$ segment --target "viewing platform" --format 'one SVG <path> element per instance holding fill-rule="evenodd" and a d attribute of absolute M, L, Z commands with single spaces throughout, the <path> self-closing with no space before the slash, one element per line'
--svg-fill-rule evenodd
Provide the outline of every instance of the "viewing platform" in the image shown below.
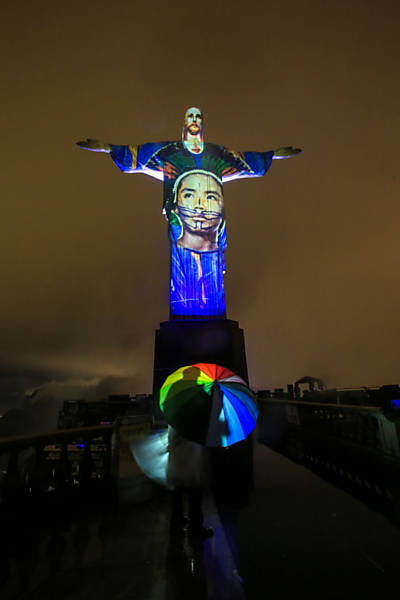
<path fill-rule="evenodd" d="M 400 529 L 381 511 L 375 510 L 306 466 L 295 462 L 263 444 L 261 423 L 253 434 L 252 443 L 216 453 L 212 458 L 219 483 L 204 498 L 205 525 L 214 528 L 214 536 L 203 542 L 193 543 L 184 532 L 176 537 L 169 534 L 171 497 L 168 491 L 152 483 L 140 472 L 128 448 L 129 427 L 145 429 L 151 425 L 144 418 L 124 425 L 57 432 L 51 435 L 1 440 L 0 457 L 6 448 L 11 461 L 16 448 L 25 453 L 33 446 L 38 453 L 28 469 L 11 469 L 5 482 L 3 465 L 2 490 L 9 489 L 0 511 L 1 540 L 0 573 L 0 596 L 2 600 L 69 600 L 104 599 L 179 600 L 184 598 L 229 600 L 258 598 L 265 595 L 308 595 L 328 598 L 349 597 L 366 591 L 379 593 L 397 584 Z M 75 482 L 72 488 L 45 489 L 47 481 L 41 460 L 45 446 L 58 454 L 58 461 Z M 81 435 L 77 459 L 66 467 L 66 449 L 72 454 L 70 440 Z M 53 481 L 60 486 L 62 468 L 58 466 L 58 480 L 53 473 Z M 11 504 L 11 489 L 20 490 Z M 248 465 L 249 450 L 254 460 Z M 23 472 L 25 479 L 18 479 L 17 474 Z"/>

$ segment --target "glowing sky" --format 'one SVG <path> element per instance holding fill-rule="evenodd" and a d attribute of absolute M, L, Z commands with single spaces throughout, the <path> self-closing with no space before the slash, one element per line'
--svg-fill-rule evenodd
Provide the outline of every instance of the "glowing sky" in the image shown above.
<path fill-rule="evenodd" d="M 302 146 L 303 154 L 296 159 L 274 162 L 266 178 L 229 183 L 224 186 L 228 236 L 226 290 L 228 316 L 244 327 L 251 384 L 256 388 L 280 386 L 307 374 L 323 378 L 329 385 L 358 386 L 400 382 L 398 344 L 400 328 L 399 175 L 400 118 L 399 114 L 400 4 L 397 0 L 297 1 L 252 3 L 232 2 L 190 4 L 181 2 L 57 2 L 13 3 L 2 9 L 2 138 L 0 302 L 1 372 L 50 373 L 60 378 L 126 377 L 134 381 L 132 392 L 151 391 L 154 330 L 168 315 L 169 254 L 166 223 L 161 214 L 162 184 L 141 175 L 123 175 L 106 155 L 85 152 L 74 146 L 77 140 L 91 137 L 122 144 L 180 138 L 184 110 L 199 105 L 205 113 L 205 139 L 239 150 L 269 150 L 284 145 Z"/>

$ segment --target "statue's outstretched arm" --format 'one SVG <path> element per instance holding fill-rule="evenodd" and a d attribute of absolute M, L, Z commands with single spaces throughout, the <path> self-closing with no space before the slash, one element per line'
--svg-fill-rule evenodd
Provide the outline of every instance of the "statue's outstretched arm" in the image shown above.
<path fill-rule="evenodd" d="M 78 141 L 77 144 L 80 147 L 84 149 L 96 152 L 100 152 L 111 153 L 111 145 L 107 143 L 102 142 L 98 140 L 88 138 L 84 141 Z"/>
<path fill-rule="evenodd" d="M 141 170 L 137 160 L 138 148 L 133 146 L 118 146 L 93 139 L 87 138 L 86 140 L 77 142 L 77 145 L 81 148 L 95 152 L 101 152 L 109 154 L 114 162 L 123 172 L 128 173 L 136 172 Z"/>
<path fill-rule="evenodd" d="M 102 152 L 107 153 L 120 170 L 125 173 L 143 173 L 162 181 L 163 175 L 162 161 L 158 159 L 152 162 L 153 157 L 163 148 L 171 142 L 151 142 L 136 146 L 132 145 L 117 145 L 103 142 L 89 138 L 84 141 L 77 142 L 77 145 L 81 148 L 95 152 Z"/>
<path fill-rule="evenodd" d="M 273 158 L 274 159 L 284 159 L 293 157 L 299 154 L 302 150 L 298 148 L 288 147 L 282 147 L 274 151 Z"/>
<path fill-rule="evenodd" d="M 235 163 L 230 171 L 227 168 L 223 175 L 223 180 L 228 181 L 239 178 L 258 177 L 264 176 L 268 171 L 272 163 L 272 159 L 281 159 L 294 157 L 301 152 L 301 149 L 290 147 L 281 147 L 276 150 L 272 150 L 264 152 L 252 151 L 239 152 L 227 149 L 227 152 L 234 157 Z M 227 162 L 230 162 L 228 157 Z"/>

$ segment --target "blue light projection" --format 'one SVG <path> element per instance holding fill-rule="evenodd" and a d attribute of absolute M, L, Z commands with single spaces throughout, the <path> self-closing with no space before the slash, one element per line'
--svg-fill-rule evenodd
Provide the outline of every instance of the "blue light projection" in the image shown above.
<path fill-rule="evenodd" d="M 193 107 L 186 110 L 181 141 L 170 141 L 144 144 L 140 146 L 104 144 L 94 139 L 77 143 L 80 147 L 90 150 L 109 153 L 115 164 L 125 173 L 143 173 L 164 182 L 164 196 L 163 211 L 169 223 L 169 235 L 171 243 L 170 313 L 171 318 L 226 318 L 224 285 L 226 237 L 224 206 L 223 183 L 240 178 L 259 177 L 265 175 L 274 159 L 289 158 L 302 151 L 288 147 L 266 152 L 238 152 L 219 145 L 204 142 L 203 131 L 203 115 L 200 109 Z"/>

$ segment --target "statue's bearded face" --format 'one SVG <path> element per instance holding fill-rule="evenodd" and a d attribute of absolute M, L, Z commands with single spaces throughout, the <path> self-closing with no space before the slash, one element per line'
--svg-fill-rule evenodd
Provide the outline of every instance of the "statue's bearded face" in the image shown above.
<path fill-rule="evenodd" d="M 202 113 L 200 109 L 195 107 L 192 107 L 187 110 L 185 114 L 184 124 L 185 130 L 193 136 L 201 135 L 202 133 L 203 121 L 203 117 Z"/>

